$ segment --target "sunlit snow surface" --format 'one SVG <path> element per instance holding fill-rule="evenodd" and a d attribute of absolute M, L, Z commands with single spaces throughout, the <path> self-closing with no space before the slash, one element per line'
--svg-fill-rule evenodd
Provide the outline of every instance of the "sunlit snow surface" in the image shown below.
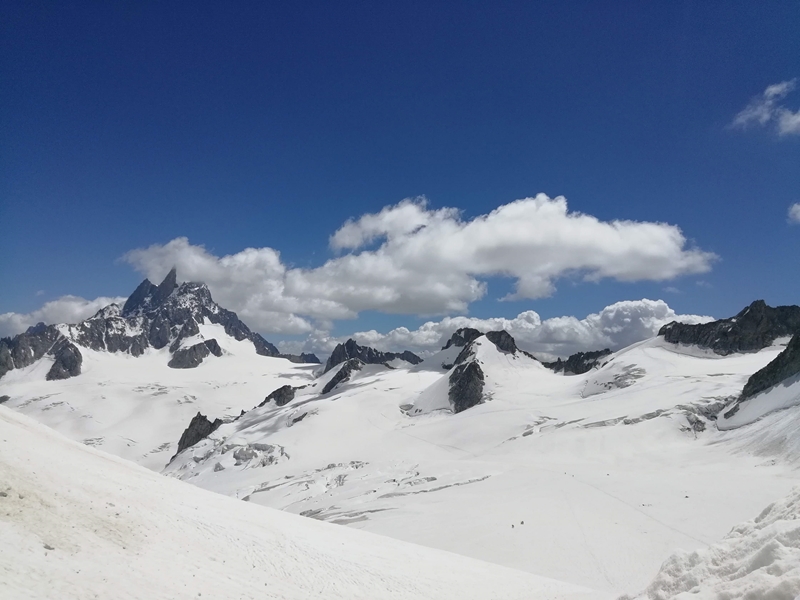
<path fill-rule="evenodd" d="M 797 483 L 799 409 L 771 413 L 755 424 L 720 433 L 711 421 L 704 432 L 694 432 L 684 412 L 721 403 L 739 393 L 747 378 L 782 351 L 780 344 L 757 353 L 722 357 L 652 339 L 614 354 L 602 368 L 579 376 L 556 375 L 525 356 L 503 354 L 483 338 L 474 353 L 486 377 L 485 403 L 455 415 L 448 410 L 446 367 L 458 356 L 452 349 L 415 367 L 370 365 L 326 395 L 319 395 L 336 370 L 314 380 L 316 367 L 261 357 L 226 342 L 224 357 L 211 357 L 194 370 L 168 370 L 166 356 L 155 353 L 136 359 L 84 351 L 84 375 L 64 382 L 44 382 L 48 364 L 10 373 L 0 383 L 0 392 L 13 398 L 7 404 L 68 435 L 159 471 L 174 453 L 178 437 L 198 409 L 210 417 L 233 417 L 253 407 L 280 385 L 305 386 L 287 406 L 266 405 L 222 426 L 210 438 L 178 456 L 165 472 L 207 489 L 259 504 L 466 555 L 563 581 L 613 593 L 634 593 L 644 588 L 675 549 L 696 550 L 721 540 L 733 525 L 751 518 Z"/>
<path fill-rule="evenodd" d="M 576 587 L 479 561 L 243 503 L 165 478 L 135 465 L 68 440 L 21 415 L 0 406 L 0 598 L 78 600 L 97 598 L 156 600 L 185 598 L 306 600 L 310 598 L 427 600 L 432 599 L 516 599 L 571 600 L 603 598 Z"/>
<path fill-rule="evenodd" d="M 771 504 L 753 520 L 735 526 L 722 541 L 706 549 L 690 552 L 677 552 L 666 561 L 654 580 L 638 598 L 652 600 L 715 600 L 734 599 L 763 600 L 794 600 L 800 593 L 800 488 L 796 488 L 790 495 Z"/>

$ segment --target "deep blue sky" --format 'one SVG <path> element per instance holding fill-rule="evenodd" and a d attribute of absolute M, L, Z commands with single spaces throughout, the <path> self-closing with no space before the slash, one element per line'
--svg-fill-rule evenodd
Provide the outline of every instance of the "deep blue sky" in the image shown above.
<path fill-rule="evenodd" d="M 731 130 L 727 125 L 746 104 L 769 85 L 800 76 L 800 4 L 796 2 L 375 2 L 105 3 L 2 2 L 0 58 L 0 311 L 26 312 L 59 295 L 128 295 L 142 277 L 116 259 L 128 250 L 185 236 L 219 255 L 262 246 L 276 247 L 293 266 L 317 266 L 330 256 L 328 237 L 347 219 L 423 193 L 433 207 L 456 206 L 469 218 L 535 192 L 567 196 L 571 208 L 604 219 L 658 220 L 678 225 L 698 246 L 721 256 L 712 273 L 665 283 L 560 285 L 555 296 L 542 300 L 498 304 L 511 282 L 492 279 L 488 298 L 472 306 L 475 316 L 512 315 L 531 307 L 543 315 L 586 314 L 621 299 L 664 298 L 678 311 L 727 317 L 757 297 L 774 304 L 800 303 L 800 227 L 786 224 L 788 205 L 800 201 L 800 135 L 780 137 L 770 129 Z M 357 326 L 385 328 L 417 319 L 367 314 Z M 800 107 L 799 91 L 786 100 L 793 109 Z"/>

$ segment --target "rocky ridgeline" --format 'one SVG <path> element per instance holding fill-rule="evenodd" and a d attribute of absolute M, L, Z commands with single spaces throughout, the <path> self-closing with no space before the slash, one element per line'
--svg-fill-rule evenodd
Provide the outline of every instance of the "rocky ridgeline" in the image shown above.
<path fill-rule="evenodd" d="M 551 369 L 557 373 L 563 373 L 566 375 L 578 375 L 586 373 L 598 366 L 600 366 L 604 358 L 612 353 L 608 348 L 599 351 L 579 352 L 569 356 L 566 360 L 559 359 L 552 362 L 542 362 L 544 366 Z"/>
<path fill-rule="evenodd" d="M 46 325 L 41 323 L 14 337 L 0 339 L 0 377 L 10 370 L 29 366 L 47 354 L 55 360 L 47 376 L 48 380 L 63 379 L 81 374 L 82 357 L 80 347 L 98 351 L 123 352 L 136 357 L 141 355 L 149 348 L 159 349 L 167 347 L 172 355 L 168 366 L 175 368 L 192 368 L 198 366 L 208 355 L 221 356 L 223 351 L 215 339 L 203 340 L 184 348 L 184 341 L 200 333 L 199 324 L 206 323 L 221 325 L 226 334 L 239 341 L 251 340 L 258 355 L 286 358 L 295 362 L 320 362 L 315 356 L 306 354 L 299 356 L 280 354 L 277 348 L 241 321 L 236 314 L 217 305 L 205 284 L 192 282 L 178 284 L 176 270 L 172 269 L 158 287 L 145 278 L 121 308 L 116 303 L 103 308 L 90 318 L 78 324 L 62 325 Z"/>
<path fill-rule="evenodd" d="M 725 355 L 740 352 L 754 352 L 772 345 L 778 338 L 792 336 L 800 332 L 800 306 L 793 305 L 789 306 L 770 307 L 762 300 L 757 300 L 733 317 L 702 324 L 691 325 L 672 322 L 662 327 L 658 334 L 671 343 L 693 345 L 713 350 L 716 354 Z"/>
<path fill-rule="evenodd" d="M 458 347 L 464 347 L 475 339 L 484 334 L 480 331 L 473 328 L 460 328 L 453 333 L 450 338 L 442 349 L 445 350 L 453 346 Z"/>
<path fill-rule="evenodd" d="M 367 346 L 362 346 L 358 344 L 353 339 L 349 339 L 343 344 L 338 344 L 333 351 L 328 360 L 325 367 L 324 373 L 326 373 L 337 365 L 354 358 L 358 359 L 365 364 L 384 364 L 395 359 L 401 359 L 415 365 L 423 361 L 419 356 L 409 351 L 405 351 L 401 353 L 385 352 L 379 351 Z"/>

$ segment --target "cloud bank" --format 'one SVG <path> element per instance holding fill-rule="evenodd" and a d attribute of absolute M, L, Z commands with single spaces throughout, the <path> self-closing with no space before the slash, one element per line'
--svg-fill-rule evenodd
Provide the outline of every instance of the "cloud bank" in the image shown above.
<path fill-rule="evenodd" d="M 768 86 L 762 94 L 756 97 L 741 111 L 735 117 L 731 126 L 744 129 L 752 125 L 773 126 L 779 135 L 800 135 L 800 110 L 794 112 L 780 103 L 783 99 L 796 89 L 797 79 L 790 80 Z"/>
<path fill-rule="evenodd" d="M 427 322 L 414 331 L 401 326 L 384 334 L 373 330 L 354 333 L 350 336 L 333 337 L 322 331 L 314 332 L 303 341 L 281 343 L 281 350 L 287 352 L 312 352 L 322 355 L 328 355 L 337 344 L 351 337 L 360 343 L 385 351 L 409 349 L 424 356 L 437 351 L 443 346 L 455 330 L 462 327 L 471 327 L 484 331 L 504 329 L 514 337 L 520 347 L 543 359 L 551 359 L 558 356 L 565 357 L 576 352 L 609 348 L 617 350 L 656 335 L 659 329 L 668 322 L 701 323 L 711 321 L 714 317 L 676 314 L 663 300 L 619 301 L 582 319 L 570 316 L 558 317 L 542 320 L 536 311 L 524 311 L 512 319 L 498 318 L 482 319 L 466 317 L 446 317 L 441 320 Z"/>
<path fill-rule="evenodd" d="M 184 238 L 131 251 L 122 259 L 156 282 L 174 265 L 181 279 L 206 282 L 217 302 L 236 311 L 246 322 L 263 333 L 301 334 L 328 328 L 333 320 L 352 319 L 365 309 L 395 314 L 442 315 L 466 312 L 471 303 L 487 295 L 486 278 L 500 276 L 514 280 L 515 290 L 507 299 L 536 299 L 554 294 L 557 280 L 567 277 L 589 281 L 608 279 L 620 281 L 666 281 L 682 275 L 707 272 L 717 257 L 692 246 L 677 226 L 663 223 L 603 220 L 568 209 L 566 198 L 541 194 L 497 207 L 492 213 L 465 220 L 455 208 L 429 209 L 425 198 L 409 199 L 344 223 L 330 238 L 329 245 L 336 255 L 317 268 L 301 269 L 284 264 L 277 249 L 251 247 L 233 255 L 217 256 Z"/>
<path fill-rule="evenodd" d="M 102 308 L 112 303 L 123 304 L 127 298 L 109 297 L 99 297 L 93 300 L 89 300 L 76 296 L 67 295 L 46 303 L 41 308 L 29 313 L 8 313 L 0 314 L 0 337 L 12 336 L 24 331 L 29 327 L 43 321 L 48 324 L 57 323 L 76 323 L 90 317 Z"/>

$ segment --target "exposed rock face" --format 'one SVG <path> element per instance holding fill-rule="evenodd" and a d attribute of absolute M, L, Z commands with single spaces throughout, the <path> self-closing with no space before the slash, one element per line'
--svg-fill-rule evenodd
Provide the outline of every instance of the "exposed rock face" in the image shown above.
<path fill-rule="evenodd" d="M 448 349 L 452 346 L 463 347 L 482 335 L 482 334 L 479 330 L 471 328 L 460 328 L 454 332 L 442 350 Z"/>
<path fill-rule="evenodd" d="M 38 360 L 52 349 L 54 344 L 62 336 L 56 326 L 39 323 L 13 338 L 6 338 L 0 339 L 0 377 L 10 370 L 29 366 Z"/>
<path fill-rule="evenodd" d="M 486 338 L 494 344 L 500 351 L 508 353 L 514 353 L 518 350 L 516 346 L 514 338 L 509 333 L 504 330 L 492 331 L 486 333 Z"/>
<path fill-rule="evenodd" d="M 1 397 L 0 395 L 0 404 L 2 404 L 10 400 L 10 396 L 6 395 L 2 395 Z"/>
<path fill-rule="evenodd" d="M 99 351 L 125 352 L 138 357 L 149 347 L 157 349 L 169 347 L 170 352 L 182 354 L 170 360 L 179 368 L 197 366 L 209 353 L 221 357 L 222 351 L 216 340 L 205 340 L 205 350 L 198 348 L 186 353 L 180 348 L 183 341 L 200 333 L 199 325 L 205 323 L 221 325 L 227 334 L 239 341 L 249 340 L 254 344 L 257 353 L 266 356 L 279 356 L 277 348 L 252 331 L 232 312 L 220 307 L 214 302 L 206 285 L 199 283 L 177 283 L 177 275 L 174 268 L 157 287 L 148 280 L 142 282 L 121 308 L 115 304 L 109 305 L 81 323 L 69 325 L 46 325 L 41 323 L 12 338 L 0 339 L 0 377 L 12 369 L 28 366 L 46 354 L 54 354 L 63 347 L 56 344 L 61 340 L 67 340 L 73 344 L 73 349 L 67 350 L 48 378 L 59 379 L 80 372 L 80 347 Z"/>
<path fill-rule="evenodd" d="M 209 421 L 207 417 L 198 412 L 196 416 L 191 421 L 189 425 L 183 433 L 178 443 L 178 448 L 176 453 L 171 460 L 181 452 L 186 449 L 194 445 L 212 433 L 224 423 L 218 418 L 213 422 Z"/>
<path fill-rule="evenodd" d="M 800 305 L 770 307 L 762 300 L 757 300 L 734 317 L 703 324 L 690 325 L 673 322 L 662 327 L 659 333 L 668 342 L 694 345 L 711 349 L 717 354 L 724 355 L 739 352 L 754 352 L 769 346 L 778 338 L 800 333 Z"/>
<path fill-rule="evenodd" d="M 326 363 L 325 372 L 327 372 L 337 365 L 355 357 L 366 364 L 381 364 L 386 363 L 397 358 L 404 360 L 412 364 L 422 363 L 422 359 L 408 350 L 400 354 L 391 352 L 382 352 L 366 346 L 360 346 L 353 339 L 349 339 L 346 343 L 337 345 Z"/>
<path fill-rule="evenodd" d="M 288 404 L 294 398 L 297 389 L 290 385 L 285 385 L 270 393 L 258 406 L 261 407 L 273 400 L 278 407 Z"/>
<path fill-rule="evenodd" d="M 796 334 L 782 352 L 767 365 L 750 377 L 744 387 L 739 401 L 743 401 L 780 383 L 786 379 L 800 373 L 800 334 Z"/>
<path fill-rule="evenodd" d="M 173 354 L 168 364 L 169 367 L 179 369 L 194 368 L 200 365 L 205 357 L 209 355 L 210 351 L 206 343 L 200 342 L 189 347 L 176 350 Z"/>
<path fill-rule="evenodd" d="M 82 355 L 76 346 L 71 342 L 63 338 L 56 343 L 51 352 L 56 359 L 46 376 L 46 380 L 61 380 L 76 376 L 81 373 Z"/>
<path fill-rule="evenodd" d="M 483 402 L 484 374 L 478 363 L 474 361 L 470 361 L 459 365 L 454 369 L 449 378 L 450 387 L 448 396 L 453 412 L 458 413 L 477 405 Z"/>
<path fill-rule="evenodd" d="M 585 352 L 579 352 L 570 356 L 565 360 L 559 359 L 553 362 L 546 362 L 541 364 L 557 372 L 576 375 L 585 373 L 593 369 L 601 362 L 603 358 L 611 354 L 611 349 L 602 349 L 604 350 Z"/>
<path fill-rule="evenodd" d="M 326 394 L 333 390 L 336 386 L 349 380 L 353 372 L 360 370 L 364 366 L 365 362 L 358 358 L 351 358 L 344 363 L 336 374 L 324 387 L 321 394 Z"/>

